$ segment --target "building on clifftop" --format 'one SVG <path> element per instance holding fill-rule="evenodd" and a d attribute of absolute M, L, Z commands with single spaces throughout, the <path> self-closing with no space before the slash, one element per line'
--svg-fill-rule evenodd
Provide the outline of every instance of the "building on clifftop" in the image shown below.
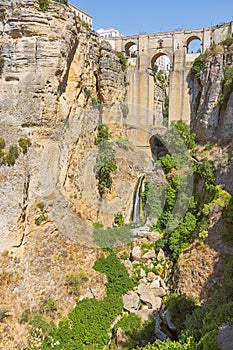
<path fill-rule="evenodd" d="M 77 7 L 77 6 L 71 3 L 69 3 L 69 5 L 75 12 L 78 17 L 83 21 L 89 25 L 92 30 L 93 24 L 93 17 L 91 15 Z"/>

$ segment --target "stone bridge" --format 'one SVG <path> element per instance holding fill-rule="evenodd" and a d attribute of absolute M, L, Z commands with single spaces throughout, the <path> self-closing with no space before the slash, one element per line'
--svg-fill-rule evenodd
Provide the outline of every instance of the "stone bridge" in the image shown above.
<path fill-rule="evenodd" d="M 177 120 L 182 120 L 188 123 L 190 122 L 190 96 L 188 84 L 188 75 L 193 62 L 198 55 L 205 52 L 212 44 L 218 43 L 233 33 L 233 22 L 206 28 L 187 30 L 178 30 L 170 32 L 166 32 L 128 36 L 108 39 L 114 50 L 123 52 L 128 59 L 127 78 L 128 82 L 127 103 L 129 107 L 128 123 L 143 129 L 149 130 L 156 126 L 153 107 L 154 103 L 154 80 L 153 67 L 156 60 L 161 56 L 166 55 L 170 59 L 169 88 L 169 122 Z M 191 42 L 197 38 L 201 44 L 199 53 L 189 53 L 188 49 Z M 135 47 L 136 51 L 130 54 L 130 47 Z"/>

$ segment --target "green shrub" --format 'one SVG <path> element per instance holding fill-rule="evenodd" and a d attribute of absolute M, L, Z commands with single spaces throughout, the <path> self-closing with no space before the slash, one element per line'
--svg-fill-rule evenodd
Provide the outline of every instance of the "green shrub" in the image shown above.
<path fill-rule="evenodd" d="M 49 0 L 38 0 L 41 12 L 42 11 L 46 11 L 48 9 L 49 5 Z"/>
<path fill-rule="evenodd" d="M 119 227 L 125 226 L 124 225 L 124 219 L 122 213 L 119 213 L 115 215 L 114 220 L 114 224 Z"/>
<path fill-rule="evenodd" d="M 4 149 L 6 144 L 5 141 L 5 139 L 1 137 L 0 138 L 0 149 Z"/>
<path fill-rule="evenodd" d="M 127 226 L 118 226 L 120 227 L 108 228 L 94 227 L 94 241 L 99 247 L 103 248 L 107 248 L 111 249 L 119 245 L 126 244 L 131 242 L 133 238 L 133 233 L 131 227 Z"/>
<path fill-rule="evenodd" d="M 185 297 L 181 295 L 175 294 L 171 294 L 166 298 L 165 303 L 170 312 L 172 321 L 175 324 L 176 328 L 178 334 L 180 334 L 184 327 L 185 321 L 187 315 L 191 315 L 196 308 L 197 310 L 198 304 L 198 300 L 192 297 Z"/>
<path fill-rule="evenodd" d="M 162 213 L 163 208 L 163 204 L 164 204 L 162 199 L 163 191 L 164 190 L 162 187 L 158 187 L 153 185 L 148 181 L 144 181 L 144 189 L 141 194 L 142 202 L 142 207 L 144 214 L 145 217 L 154 218 L 159 218 L 159 217 Z"/>
<path fill-rule="evenodd" d="M 26 154 L 28 150 L 28 148 L 30 144 L 30 142 L 28 138 L 20 138 L 18 141 L 19 148 L 20 146 L 23 152 L 23 154 Z"/>
<path fill-rule="evenodd" d="M 146 346 L 142 348 L 135 348 L 138 350 L 198 350 L 197 344 L 195 344 L 195 342 L 192 337 L 189 337 L 185 343 L 181 342 L 168 340 L 164 341 L 156 340 L 153 344 L 149 344 Z"/>
<path fill-rule="evenodd" d="M 117 55 L 120 60 L 121 67 L 123 72 L 126 70 L 127 66 L 127 60 L 123 53 L 119 51 L 118 50 Z"/>
<path fill-rule="evenodd" d="M 228 101 L 230 96 L 233 91 L 233 67 L 227 67 L 224 72 L 223 88 L 223 92 L 220 99 L 220 102 L 223 108 L 226 108 Z"/>
<path fill-rule="evenodd" d="M 196 135 L 192 133 L 191 134 L 190 128 L 188 125 L 181 120 L 180 120 L 176 122 L 172 122 L 172 127 L 176 130 L 183 141 L 185 145 L 188 149 L 192 149 L 192 148 L 196 147 L 195 138 L 196 140 Z"/>
<path fill-rule="evenodd" d="M 35 224 L 38 226 L 42 223 L 48 220 L 48 216 L 45 214 L 41 214 L 40 216 L 35 219 Z"/>
<path fill-rule="evenodd" d="M 93 96 L 91 100 L 92 104 L 93 109 L 94 108 L 98 107 L 101 103 L 100 99 L 94 97 Z"/>
<path fill-rule="evenodd" d="M 38 205 L 36 205 L 38 209 L 42 212 L 45 210 L 45 204 L 42 202 L 38 203 L 36 204 Z"/>
<path fill-rule="evenodd" d="M 129 108 L 127 104 L 126 103 L 122 103 L 121 108 L 123 116 L 123 118 L 127 118 L 129 112 Z"/>
<path fill-rule="evenodd" d="M 98 133 L 96 138 L 95 139 L 95 144 L 97 145 L 101 143 L 110 139 L 111 137 L 111 136 L 108 126 L 104 124 L 99 124 L 98 129 Z"/>
<path fill-rule="evenodd" d="M 115 157 L 115 151 L 113 147 L 112 143 L 105 139 L 110 136 L 108 136 L 108 128 L 107 128 L 102 129 L 102 130 L 104 134 L 103 135 L 99 134 L 95 140 L 95 141 L 99 146 L 96 165 L 95 166 L 95 171 L 96 177 L 98 181 L 98 189 L 101 197 L 105 193 L 106 189 L 111 189 L 112 183 L 112 173 L 116 172 L 117 168 Z"/>
<path fill-rule="evenodd" d="M 161 158 L 160 159 L 158 163 L 161 164 L 161 165 L 165 171 L 167 173 L 171 172 L 176 166 L 175 165 L 175 161 L 173 157 L 169 154 L 167 154 Z"/>
<path fill-rule="evenodd" d="M 195 77 L 200 83 L 200 80 L 201 72 L 204 66 L 204 64 L 206 60 L 206 54 L 201 54 L 195 59 L 193 65 L 191 69 L 191 73 L 193 77 Z"/>
<path fill-rule="evenodd" d="M 82 273 L 71 272 L 66 275 L 66 284 L 68 287 L 72 295 L 79 296 L 80 292 L 80 289 L 82 282 L 86 280 L 86 275 Z"/>
<path fill-rule="evenodd" d="M 205 181 L 205 185 L 207 189 L 210 189 L 211 186 L 215 184 L 216 178 L 215 174 L 216 170 L 214 164 L 211 160 L 204 160 L 201 162 L 196 164 L 195 167 L 195 172 L 197 176 L 203 178 Z"/>
<path fill-rule="evenodd" d="M 17 147 L 15 146 L 10 146 L 8 153 L 2 158 L 2 162 L 4 165 L 13 166 L 15 164 L 16 160 L 19 156 L 19 152 Z"/>

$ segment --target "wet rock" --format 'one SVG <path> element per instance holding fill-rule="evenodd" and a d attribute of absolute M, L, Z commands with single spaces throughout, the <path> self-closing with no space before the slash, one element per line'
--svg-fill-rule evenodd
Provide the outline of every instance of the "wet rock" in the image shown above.
<path fill-rule="evenodd" d="M 172 321 L 171 320 L 171 316 L 169 310 L 165 310 L 162 314 L 161 317 L 165 325 L 166 324 L 170 330 L 175 331 L 176 329 L 176 328 Z"/>
<path fill-rule="evenodd" d="M 220 327 L 218 336 L 217 337 L 217 343 L 219 347 L 220 350 L 232 350 L 233 338 L 233 326 L 228 324 L 225 324 Z"/>

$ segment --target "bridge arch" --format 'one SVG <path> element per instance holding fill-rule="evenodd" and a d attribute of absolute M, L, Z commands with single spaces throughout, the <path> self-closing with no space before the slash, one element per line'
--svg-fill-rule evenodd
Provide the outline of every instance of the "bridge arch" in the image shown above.
<path fill-rule="evenodd" d="M 189 37 L 186 42 L 187 53 L 189 54 L 192 53 L 200 53 L 202 50 L 202 41 L 200 37 L 196 35 L 193 35 Z"/>
<path fill-rule="evenodd" d="M 124 47 L 126 56 L 129 57 L 136 57 L 137 55 L 137 48 L 138 50 L 136 42 L 132 41 L 130 41 L 126 43 Z"/>
<path fill-rule="evenodd" d="M 172 63 L 170 55 L 164 51 L 165 52 L 158 52 L 154 54 L 153 53 L 153 57 L 152 55 L 150 59 L 151 65 L 150 69 L 151 67 L 152 71 L 156 62 L 160 57 L 164 56 L 168 57 L 169 61 L 170 61 L 170 65 L 172 65 Z"/>

